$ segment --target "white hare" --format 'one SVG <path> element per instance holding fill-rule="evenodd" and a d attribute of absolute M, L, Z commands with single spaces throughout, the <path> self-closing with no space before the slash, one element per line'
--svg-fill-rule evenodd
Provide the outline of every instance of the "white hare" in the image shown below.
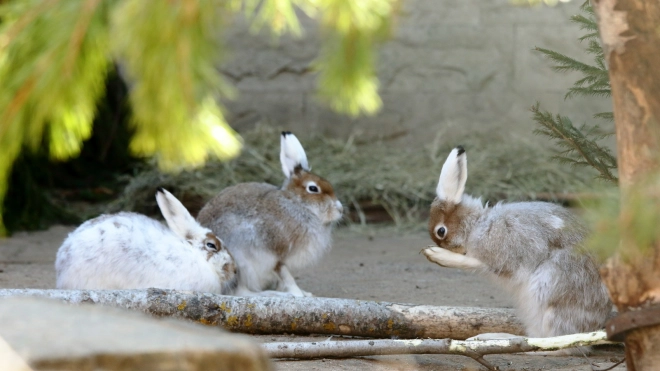
<path fill-rule="evenodd" d="M 157 221 L 141 214 L 125 212 L 109 215 L 103 215 L 85 222 L 75 230 L 65 239 L 56 256 L 57 288 L 64 289 L 119 289 L 156 288 L 223 293 L 234 289 L 236 269 L 232 257 L 223 244 L 210 230 L 199 225 L 184 206 L 169 191 L 159 188 L 155 198 L 169 228 Z"/>
<path fill-rule="evenodd" d="M 585 236 L 586 230 L 572 213 L 560 206 L 544 202 L 522 202 L 506 204 L 500 203 L 492 207 L 483 206 L 480 200 L 464 194 L 467 177 L 467 164 L 466 153 L 461 146 L 451 151 L 442 169 L 436 191 L 437 195 L 430 208 L 429 231 L 432 240 L 440 247 L 430 247 L 422 250 L 429 260 L 442 266 L 479 271 L 495 278 L 495 282 L 513 294 L 519 317 L 530 337 L 547 337 L 598 330 L 602 328 L 612 307 L 605 287 L 601 281 L 596 264 L 579 246 Z"/>
<path fill-rule="evenodd" d="M 289 270 L 304 267 L 316 262 L 331 248 L 331 232 L 333 223 L 341 218 L 343 209 L 328 181 L 310 172 L 305 151 L 295 135 L 289 132 L 282 132 L 280 160 L 286 179 L 281 187 L 263 183 L 243 183 L 224 189 L 204 206 L 197 217 L 198 221 L 223 239 L 233 256 L 238 267 L 238 282 L 235 294 L 240 296 L 251 295 L 279 295 L 311 296 L 311 294 L 300 289 Z"/>

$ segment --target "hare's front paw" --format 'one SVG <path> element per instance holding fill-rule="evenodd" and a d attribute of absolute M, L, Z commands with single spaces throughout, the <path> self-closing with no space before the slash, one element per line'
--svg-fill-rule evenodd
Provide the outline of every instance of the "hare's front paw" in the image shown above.
<path fill-rule="evenodd" d="M 482 268 L 484 265 L 477 259 L 453 252 L 442 248 L 429 246 L 421 251 L 426 256 L 428 260 L 444 267 L 464 269 L 475 269 Z"/>
<path fill-rule="evenodd" d="M 430 246 L 422 250 L 422 252 L 426 257 L 430 261 L 442 266 L 447 267 L 451 267 L 452 256 L 456 254 L 448 250 L 438 247 L 432 247 Z"/>
<path fill-rule="evenodd" d="M 302 291 L 304 296 L 307 297 L 313 297 L 315 296 L 311 293 L 306 291 Z"/>

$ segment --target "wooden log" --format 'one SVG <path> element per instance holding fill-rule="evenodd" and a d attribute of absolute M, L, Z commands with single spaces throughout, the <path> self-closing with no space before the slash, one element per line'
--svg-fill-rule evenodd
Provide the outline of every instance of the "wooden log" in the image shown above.
<path fill-rule="evenodd" d="M 464 339 L 483 333 L 507 333 L 519 335 L 524 334 L 524 327 L 516 320 L 513 310 L 497 308 L 447 307 L 328 298 L 241 297 L 158 289 L 136 290 L 47 290 L 25 289 L 0 289 L 0 298 L 12 296 L 34 296 L 56 299 L 71 303 L 93 303 L 140 311 L 157 316 L 177 317 L 224 328 L 231 331 L 253 334 L 320 334 L 383 338 L 397 337 L 402 339 L 421 338 L 441 338 Z"/>
<path fill-rule="evenodd" d="M 518 337 L 506 339 L 488 340 L 474 340 L 462 341 L 447 339 L 394 340 L 390 339 L 305 342 L 274 342 L 261 344 L 271 358 L 313 359 L 318 358 L 339 358 L 367 356 L 407 354 L 456 354 L 471 357 L 490 369 L 495 369 L 492 365 L 483 359 L 483 355 L 543 351 L 552 351 L 583 346 L 587 346 L 614 343 L 608 340 L 605 331 L 595 331 L 597 332 L 567 335 L 549 338 L 532 338 Z"/>

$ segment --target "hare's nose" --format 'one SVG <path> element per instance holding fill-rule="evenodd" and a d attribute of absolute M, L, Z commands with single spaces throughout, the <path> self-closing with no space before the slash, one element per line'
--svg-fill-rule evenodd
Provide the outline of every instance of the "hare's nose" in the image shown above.
<path fill-rule="evenodd" d="M 339 213 L 343 213 L 343 207 L 342 203 L 338 200 L 336 202 L 336 207 L 339 212 Z"/>

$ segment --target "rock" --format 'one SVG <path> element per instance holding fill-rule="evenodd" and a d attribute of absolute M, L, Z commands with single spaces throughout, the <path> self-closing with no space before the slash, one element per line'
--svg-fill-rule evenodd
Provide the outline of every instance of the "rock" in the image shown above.
<path fill-rule="evenodd" d="M 270 362 L 259 346 L 246 337 L 206 326 L 169 319 L 155 319 L 143 314 L 108 307 L 87 305 L 70 305 L 47 299 L 25 298 L 0 299 L 0 370 L 13 371 L 36 370 L 186 370 L 271 370 Z"/>

